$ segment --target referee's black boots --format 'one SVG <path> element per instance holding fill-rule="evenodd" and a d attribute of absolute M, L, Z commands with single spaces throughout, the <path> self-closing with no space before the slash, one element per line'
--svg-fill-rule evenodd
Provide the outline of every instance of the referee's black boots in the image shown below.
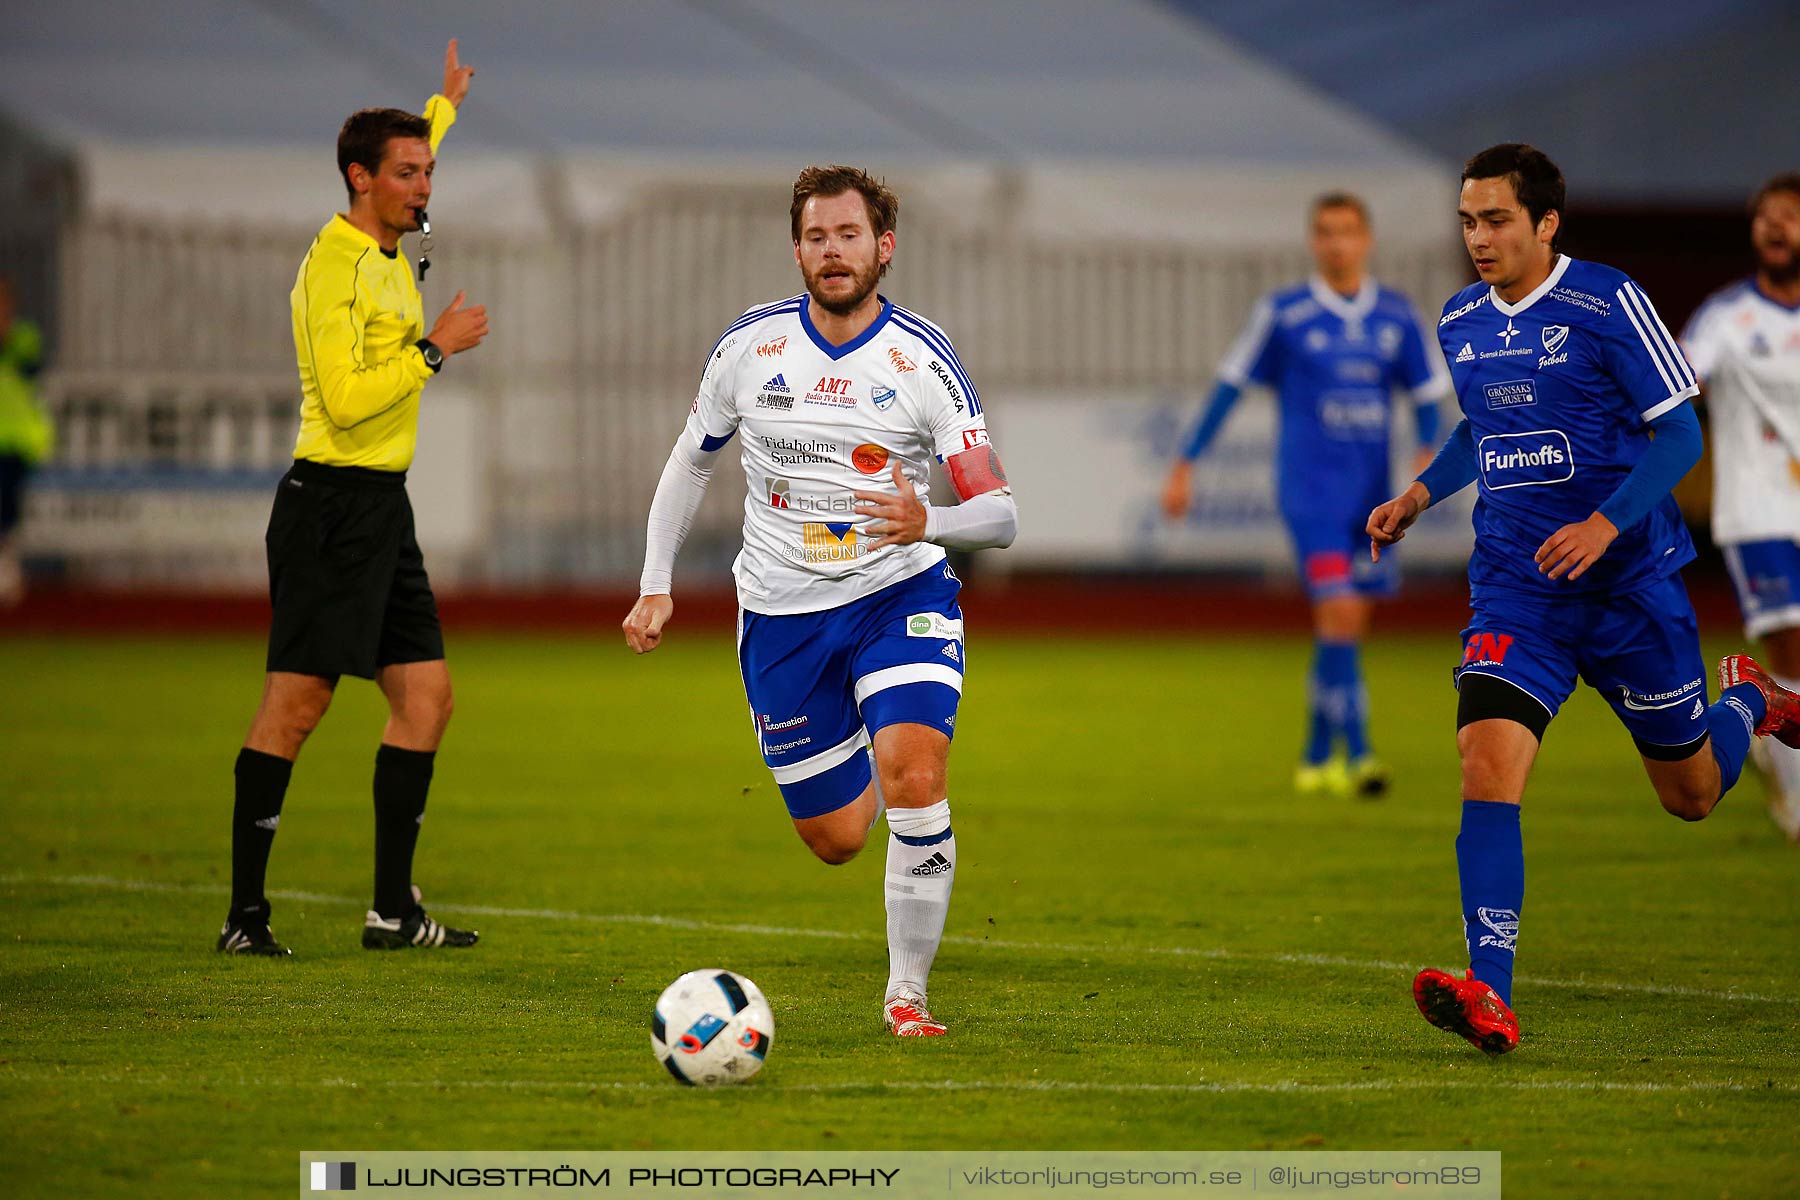
<path fill-rule="evenodd" d="M 216 951 L 223 953 L 273 957 L 289 956 L 291 952 L 276 940 L 269 927 L 270 908 L 266 900 L 260 905 L 239 910 L 234 909 L 223 926 L 216 945 Z"/>

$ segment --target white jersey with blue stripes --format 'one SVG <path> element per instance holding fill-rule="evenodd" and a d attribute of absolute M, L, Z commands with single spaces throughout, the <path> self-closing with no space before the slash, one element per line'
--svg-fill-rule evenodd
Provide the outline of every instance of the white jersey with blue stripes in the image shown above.
<path fill-rule="evenodd" d="M 811 322 L 805 294 L 748 310 L 715 345 L 689 416 L 688 431 L 706 449 L 717 450 L 737 436 L 747 485 L 742 548 L 733 567 L 741 608 L 775 616 L 836 608 L 928 569 L 945 558 L 943 548 L 924 542 L 870 551 L 867 522 L 854 508 L 853 490 L 893 492 L 892 465 L 895 461 L 923 499 L 929 489 L 932 463 L 989 442 L 980 399 L 942 329 L 883 298 L 879 316 L 860 336 L 841 346 L 828 343 Z"/>
<path fill-rule="evenodd" d="M 1725 545 L 1769 540 L 1800 541 L 1800 306 L 1791 307 L 1762 292 L 1753 278 L 1716 292 L 1695 312 L 1680 340 L 1695 373 L 1705 382 L 1715 460 L 1712 526 L 1715 541 Z"/>

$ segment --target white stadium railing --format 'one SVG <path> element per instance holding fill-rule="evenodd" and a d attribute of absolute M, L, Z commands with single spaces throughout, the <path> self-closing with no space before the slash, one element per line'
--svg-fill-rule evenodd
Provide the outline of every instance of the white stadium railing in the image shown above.
<path fill-rule="evenodd" d="M 490 308 L 492 336 L 428 387 L 413 495 L 435 574 L 446 581 L 486 585 L 620 584 L 636 579 L 645 509 L 710 347 L 743 308 L 800 291 L 787 232 L 785 188 L 680 188 L 649 191 L 604 222 L 529 237 L 439 232 L 425 289 L 427 323 L 457 289 Z M 269 486 L 290 456 L 299 401 L 287 295 L 314 229 L 94 217 L 67 226 L 59 249 L 59 360 L 42 385 L 61 443 L 33 494 L 28 550 L 65 559 L 74 577 L 141 584 L 258 585 Z M 1273 253 L 1130 243 L 1065 245 L 952 226 L 923 203 L 909 203 L 895 266 L 882 291 L 945 326 L 986 400 L 1003 450 L 1008 424 L 1030 422 L 1041 398 L 1190 408 L 1209 386 L 1214 365 L 1260 293 L 1306 273 L 1303 248 Z M 1430 311 L 1464 279 L 1455 243 L 1382 256 L 1379 274 Z M 728 562 L 743 495 L 735 461 L 721 470 L 684 559 L 684 575 Z M 1243 550 L 1209 557 L 1202 542 L 1179 562 L 1247 562 Z M 1042 558 L 1057 561 L 1055 539 L 1038 532 Z M 1286 551 L 1276 545 L 1247 561 L 1278 561 Z M 1064 453 L 1077 466 L 1084 447 L 1070 444 Z"/>

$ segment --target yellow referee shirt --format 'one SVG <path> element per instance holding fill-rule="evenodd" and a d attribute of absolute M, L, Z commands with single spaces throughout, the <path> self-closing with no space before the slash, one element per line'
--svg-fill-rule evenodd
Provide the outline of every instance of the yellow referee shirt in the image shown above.
<path fill-rule="evenodd" d="M 397 250 L 392 257 L 342 215 L 335 215 L 316 237 L 300 268 L 290 299 L 303 401 L 295 457 L 333 466 L 351 466 L 398 472 L 408 469 L 416 448 L 419 400 L 424 384 L 433 374 L 414 343 L 425 336 L 421 298 L 409 263 Z M 443 96 L 434 94 L 425 110 L 433 154 L 455 119 L 455 109 Z"/>

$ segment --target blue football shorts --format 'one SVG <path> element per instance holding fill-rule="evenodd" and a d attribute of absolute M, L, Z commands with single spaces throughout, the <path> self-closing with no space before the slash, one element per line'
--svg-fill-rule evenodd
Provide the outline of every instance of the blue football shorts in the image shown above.
<path fill-rule="evenodd" d="M 760 747 L 793 818 L 820 816 L 853 802 L 873 778 L 868 750 L 877 731 L 896 723 L 921 723 L 953 737 L 965 663 L 959 581 L 947 563 L 939 563 L 916 575 L 837 608 L 806 614 L 776 615 L 740 612 L 739 663 Z"/>
<path fill-rule="evenodd" d="M 1379 562 L 1371 562 L 1369 538 L 1366 531 L 1369 514 L 1381 500 L 1359 510 L 1330 513 L 1283 513 L 1297 558 L 1300 576 L 1309 598 L 1314 602 L 1334 596 L 1350 594 L 1376 598 L 1390 597 L 1397 592 L 1399 579 L 1397 547 L 1384 548 Z"/>
<path fill-rule="evenodd" d="M 1694 612 L 1679 574 L 1629 593 L 1596 599 L 1483 595 L 1474 600 L 1471 621 L 1462 634 L 1462 661 L 1453 673 L 1457 684 L 1472 671 L 1492 676 L 1519 687 L 1554 716 L 1573 691 L 1578 678 L 1602 694 L 1635 740 L 1651 747 L 1684 747 L 1706 735 L 1707 686 Z"/>
<path fill-rule="evenodd" d="M 1800 544 L 1787 539 L 1722 545 L 1721 549 L 1735 588 L 1747 636 L 1758 639 L 1777 630 L 1800 625 Z"/>

